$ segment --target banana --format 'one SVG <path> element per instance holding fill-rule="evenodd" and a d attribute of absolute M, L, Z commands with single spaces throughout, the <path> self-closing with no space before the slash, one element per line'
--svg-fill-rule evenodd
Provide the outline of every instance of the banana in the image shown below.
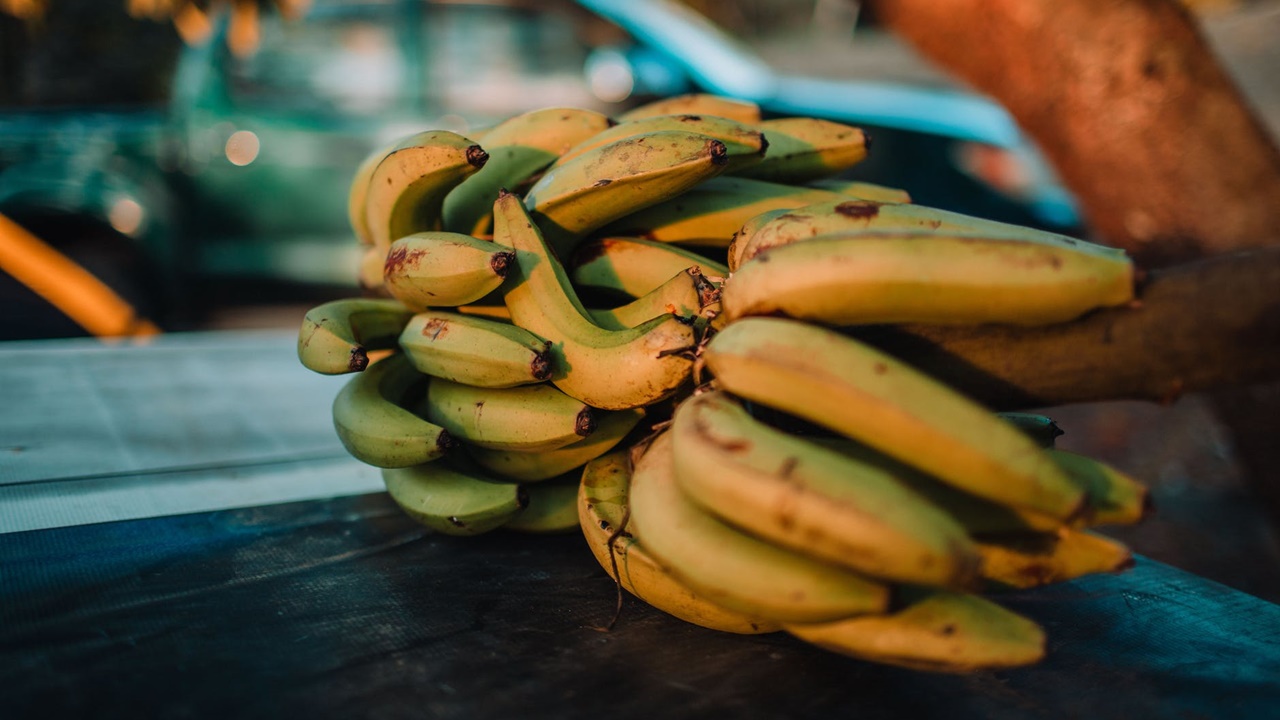
<path fill-rule="evenodd" d="M 520 485 L 493 482 L 446 459 L 437 461 L 408 467 L 382 470 L 382 477 L 390 497 L 413 520 L 444 535 L 471 536 L 489 532 L 519 517 L 528 503 L 527 493 Z"/>
<path fill-rule="evenodd" d="M 649 551 L 698 594 L 731 610 L 787 622 L 821 622 L 866 613 L 884 612 L 888 602 L 888 589 L 845 569 L 756 538 L 725 524 L 698 507 L 682 492 L 676 480 L 672 437 L 666 431 L 657 436 L 634 466 L 630 489 L 631 525 Z"/>
<path fill-rule="evenodd" d="M 526 193 L 525 202 L 548 241 L 562 258 L 570 257 L 574 246 L 585 235 L 614 220 L 654 204 L 680 195 L 692 187 L 723 172 L 728 163 L 728 152 L 723 142 L 700 134 L 681 131 L 661 131 L 622 139 L 590 151 L 545 173 Z"/>
<path fill-rule="evenodd" d="M 312 308 L 305 313 L 298 336 L 297 351 L 300 362 L 314 372 L 331 375 L 363 371 L 369 364 L 368 351 L 394 348 L 399 335 L 414 313 L 398 301 L 378 298 L 345 298 L 327 302 Z"/>
<path fill-rule="evenodd" d="M 1128 303 L 1134 299 L 1134 266 L 1126 257 L 1045 245 L 1029 241 L 932 233 L 914 234 L 830 235 L 771 249 L 742 263 L 722 287 L 722 307 L 728 322 L 750 315 L 777 315 L 833 325 L 896 323 L 1041 325 L 1072 320 L 1091 310 Z"/>
<path fill-rule="evenodd" d="M 443 201 L 450 191 L 485 165 L 489 156 L 481 147 L 463 136 L 445 130 L 435 130 L 415 134 L 399 143 L 377 165 L 370 179 L 365 205 L 365 220 L 372 245 L 385 251 L 397 239 L 416 232 L 441 229 Z"/>
<path fill-rule="evenodd" d="M 628 330 L 606 330 L 592 324 L 571 286 L 565 271 L 544 240 L 518 197 L 510 193 L 501 195 L 495 206 L 495 242 L 514 248 L 518 260 L 501 292 L 514 323 L 553 343 L 551 349 L 554 373 L 550 381 L 565 393 L 596 408 L 615 410 L 649 405 L 674 395 L 692 376 L 692 358 L 687 354 L 697 346 L 693 322 L 668 313 Z"/>
<path fill-rule="evenodd" d="M 399 345 L 408 359 L 421 373 L 476 387 L 489 388 L 505 388 L 542 382 L 553 374 L 547 342 L 527 331 L 514 325 L 490 319 L 443 311 L 431 310 L 415 315 L 400 334 Z"/>
<path fill-rule="evenodd" d="M 633 108 L 616 116 L 618 122 L 627 122 L 646 117 L 677 114 L 693 114 L 727 118 L 744 123 L 758 123 L 761 119 L 760 108 L 753 102 L 703 93 L 693 93 L 656 100 Z"/>
<path fill-rule="evenodd" d="M 1032 664 L 1042 659 L 1045 651 L 1045 633 L 1038 624 L 979 596 L 934 590 L 926 594 L 917 594 L 906 607 L 884 615 L 863 616 L 821 624 L 787 624 L 783 628 L 793 636 L 827 650 L 874 662 L 928 671 L 962 673 L 985 669 L 1008 668 Z"/>
<path fill-rule="evenodd" d="M 454 310 L 460 314 L 476 317 L 481 317 L 511 324 L 510 314 L 505 305 L 489 305 L 481 303 L 465 305 L 454 308 Z"/>
<path fill-rule="evenodd" d="M 578 519 L 588 546 L 601 567 L 629 593 L 652 606 L 679 619 L 710 629 L 739 634 L 756 634 L 774 632 L 781 628 L 777 622 L 728 610 L 704 599 L 677 578 L 644 548 L 628 522 L 631 467 L 628 449 L 604 455 L 587 463 L 583 471 L 578 496 Z"/>
<path fill-rule="evenodd" d="M 773 318 L 746 318 L 730 323 L 706 344 L 702 357 L 717 386 L 743 398 L 791 414 L 851 438 L 948 483 L 999 504 L 1035 511 L 1066 522 L 1086 515 L 1086 496 L 1033 440 L 980 405 L 903 362 L 827 328 L 792 320 Z"/>
<path fill-rule="evenodd" d="M 1104 463 L 1086 456 L 1063 450 L 1049 450 L 1048 455 L 1088 497 L 1090 506 L 1089 523 L 1095 525 L 1111 524 L 1130 525 L 1139 522 L 1152 511 L 1152 502 L 1147 488 L 1135 479 Z"/>
<path fill-rule="evenodd" d="M 445 197 L 442 211 L 444 229 L 475 236 L 490 232 L 493 204 L 500 189 L 518 187 L 549 166 L 571 148 L 605 130 L 615 123 L 608 117 L 593 110 L 565 107 L 552 107 L 529 111 L 512 117 L 485 131 L 484 146 L 490 157 L 482 169 L 464 180 Z"/>
<path fill-rule="evenodd" d="M 768 151 L 762 160 L 743 169 L 731 171 L 740 176 L 776 182 L 797 184 L 838 174 L 861 162 L 867 156 L 868 138 L 860 128 L 817 118 L 805 117 L 784 117 L 765 120 L 757 125 L 768 140 Z"/>
<path fill-rule="evenodd" d="M 596 427 L 596 418 L 592 408 L 566 395 L 550 385 L 543 384 L 504 388 L 479 388 L 432 376 L 422 406 L 427 419 L 445 428 L 454 437 L 476 446 L 495 449 L 536 452 L 558 449 L 590 435 Z"/>
<path fill-rule="evenodd" d="M 1054 448 L 1057 438 L 1065 433 L 1050 417 L 1034 413 L 1020 412 L 999 412 L 998 417 L 1012 424 L 1033 439 L 1042 447 L 1048 449 Z"/>
<path fill-rule="evenodd" d="M 454 439 L 443 428 L 424 419 L 408 409 L 427 382 L 401 355 L 393 355 L 372 364 L 367 370 L 352 377 L 337 394 L 332 405 L 332 416 L 336 432 L 345 449 L 356 459 L 373 466 L 385 468 L 406 467 L 434 460 L 449 452 L 455 445 Z"/>
<path fill-rule="evenodd" d="M 390 147 L 375 149 L 358 165 L 351 183 L 348 199 L 348 220 L 358 242 L 363 245 L 372 245 L 372 239 L 366 217 L 366 203 L 371 179 L 377 166 L 390 151 Z"/>
<path fill-rule="evenodd" d="M 719 140 L 724 143 L 728 158 L 724 172 L 730 173 L 744 170 L 765 160 L 768 143 L 763 133 L 754 126 L 721 117 L 686 114 L 673 114 L 647 117 L 619 123 L 608 129 L 584 140 L 566 151 L 550 166 L 555 169 L 589 152 L 617 141 L 662 131 L 692 132 Z"/>
<path fill-rule="evenodd" d="M 805 183 L 810 187 L 824 189 L 857 199 L 867 200 L 885 203 L 912 203 L 912 198 L 907 190 L 866 182 L 835 178 L 822 178 Z"/>
<path fill-rule="evenodd" d="M 619 292 L 634 298 L 640 297 L 654 290 L 679 272 L 691 267 L 699 267 L 704 275 L 716 278 L 728 277 L 728 267 L 703 254 L 677 245 L 627 237 L 608 237 L 590 240 L 577 248 L 569 272 L 575 286 Z"/>
<path fill-rule="evenodd" d="M 739 404 L 721 392 L 710 391 L 686 399 L 675 412 L 670 430 L 676 482 L 686 495 L 705 510 L 745 532 L 787 548 L 886 581 L 963 589 L 974 586 L 980 558 L 964 529 L 943 511 L 898 482 L 890 473 L 758 422 Z"/>
<path fill-rule="evenodd" d="M 1091 531 L 1062 529 L 1055 533 L 1011 533 L 978 537 L 978 545 L 982 560 L 981 575 L 997 588 L 1027 589 L 1078 578 L 1090 574 L 1120 572 L 1133 566 L 1134 560 L 1131 551 L 1121 543 Z"/>
<path fill-rule="evenodd" d="M 504 524 L 505 529 L 534 534 L 564 534 L 579 531 L 577 496 L 581 473 L 573 472 L 545 482 L 523 487 L 528 499 L 527 506 Z"/>
<path fill-rule="evenodd" d="M 727 247 L 735 234 L 746 221 L 761 213 L 781 208 L 790 209 L 822 202 L 850 199 L 825 190 L 773 183 L 749 178 L 720 176 L 710 179 L 677 196 L 635 211 L 600 228 L 598 236 L 633 236 L 660 242 L 675 242 L 708 247 Z"/>
<path fill-rule="evenodd" d="M 369 245 L 361 248 L 356 275 L 357 284 L 367 297 L 390 297 L 390 293 L 384 288 L 384 270 L 387 254 L 387 250 Z"/>
<path fill-rule="evenodd" d="M 478 465 L 500 477 L 519 482 L 534 483 L 568 473 L 612 449 L 635 428 L 646 414 L 642 407 L 628 410 L 612 411 L 600 413 L 596 429 L 587 437 L 558 449 L 542 452 L 523 452 L 489 449 L 476 446 L 466 446 L 469 455 Z"/>
<path fill-rule="evenodd" d="M 382 273 L 382 285 L 388 293 L 410 307 L 420 310 L 433 306 L 455 307 L 475 302 L 497 289 L 508 273 L 515 256 L 508 248 L 464 234 L 441 231 L 423 231 L 395 239 L 386 253 Z"/>
<path fill-rule="evenodd" d="M 685 316 L 698 316 L 709 306 L 718 302 L 718 288 L 708 280 L 696 266 L 679 272 L 657 288 L 627 304 L 614 308 L 589 310 L 591 321 L 600 327 L 613 330 L 622 330 L 635 327 L 653 318 L 666 314 Z"/>

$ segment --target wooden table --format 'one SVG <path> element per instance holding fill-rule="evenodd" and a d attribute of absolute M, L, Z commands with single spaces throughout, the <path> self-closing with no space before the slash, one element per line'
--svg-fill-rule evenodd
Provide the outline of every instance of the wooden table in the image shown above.
<path fill-rule="evenodd" d="M 687 625 L 629 598 L 615 628 L 601 632 L 613 611 L 614 588 L 576 536 L 532 537 L 503 532 L 467 539 L 436 536 L 411 523 L 380 491 L 378 473 L 348 458 L 333 435 L 327 408 L 343 379 L 314 376 L 297 365 L 291 333 L 168 335 L 143 346 L 58 341 L 0 344 L 0 610 L 0 717 L 372 717 L 521 718 L 704 717 L 1015 718 L 1030 717 L 1274 717 L 1280 710 L 1280 607 L 1143 557 L 1131 572 L 1002 596 L 1006 605 L 1043 623 L 1050 637 L 1048 658 L 1032 668 L 958 676 L 932 675 L 864 663 L 816 649 L 780 634 L 742 638 Z"/>

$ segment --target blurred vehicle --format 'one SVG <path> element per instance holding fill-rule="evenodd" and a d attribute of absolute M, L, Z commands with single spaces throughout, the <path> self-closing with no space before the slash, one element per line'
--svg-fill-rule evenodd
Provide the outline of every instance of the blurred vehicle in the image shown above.
<path fill-rule="evenodd" d="M 1076 222 L 1069 200 L 1048 177 L 974 172 L 996 161 L 1020 156 L 1037 168 L 1036 157 L 1001 108 L 973 95 L 948 90 L 782 75 L 705 18 L 668 0 L 488 1 L 316 0 L 302 22 L 263 15 L 259 50 L 235 57 L 220 37 L 181 52 L 166 108 L 0 111 L 0 210 L 56 247 L 76 247 L 76 258 L 167 329 L 195 328 L 212 308 L 228 305 L 310 301 L 352 293 L 358 251 L 346 219 L 346 195 L 355 166 L 373 149 L 411 132 L 432 127 L 467 132 L 537 106 L 570 105 L 613 113 L 655 97 L 699 90 L 752 100 L 770 115 L 812 115 L 868 127 L 876 144 L 871 157 L 850 176 L 905 188 L 920 202 L 1025 224 L 1066 228 Z M 0 338 L 77 334 L 64 320 L 33 317 L 0 326 Z M 1011 177 L 1018 181 L 1003 189 L 990 180 Z"/>

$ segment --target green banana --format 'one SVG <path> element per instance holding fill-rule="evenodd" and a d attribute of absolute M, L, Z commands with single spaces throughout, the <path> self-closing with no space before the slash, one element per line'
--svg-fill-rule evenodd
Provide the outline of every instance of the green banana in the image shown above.
<path fill-rule="evenodd" d="M 523 452 L 491 449 L 474 446 L 466 446 L 468 453 L 477 464 L 498 476 L 519 482 L 534 483 L 568 473 L 612 449 L 632 431 L 646 414 L 642 407 L 628 410 L 610 411 L 600 413 L 595 431 L 587 437 L 557 449 L 543 452 Z"/>
<path fill-rule="evenodd" d="M 490 232 L 493 204 L 500 189 L 518 187 L 549 166 L 571 148 L 605 130 L 614 124 L 609 117 L 593 110 L 564 107 L 551 107 L 530 111 L 511 117 L 486 131 L 483 144 L 490 157 L 482 169 L 464 180 L 445 197 L 442 212 L 444 229 L 471 235 L 482 235 Z"/>
<path fill-rule="evenodd" d="M 532 534 L 565 534 L 579 531 L 578 510 L 577 502 L 580 473 L 574 472 L 550 480 L 523 487 L 528 499 L 527 506 L 504 524 L 505 529 Z"/>
<path fill-rule="evenodd" d="M 819 622 L 885 610 L 889 597 L 887 588 L 842 568 L 756 538 L 726 524 L 699 508 L 682 492 L 676 480 L 674 449 L 670 433 L 662 432 L 635 463 L 630 485 L 630 525 L 642 539 L 647 550 L 697 593 L 712 602 L 738 612 L 788 622 Z"/>
<path fill-rule="evenodd" d="M 728 267 L 696 251 L 677 245 L 627 237 L 608 237 L 586 241 L 576 250 L 569 273 L 575 286 L 616 292 L 638 298 L 656 289 L 677 273 L 692 267 L 699 267 L 704 275 L 716 278 L 728 277 Z"/>
<path fill-rule="evenodd" d="M 486 388 L 505 388 L 542 382 L 552 375 L 551 359 L 546 341 L 519 327 L 496 320 L 443 311 L 430 310 L 415 315 L 405 327 L 399 338 L 399 345 L 410 362 L 422 373 L 459 383 Z"/>
<path fill-rule="evenodd" d="M 588 546 L 600 566 L 628 592 L 653 607 L 687 622 L 711 629 L 738 634 L 758 634 L 780 630 L 778 622 L 727 610 L 699 596 L 645 549 L 628 522 L 631 467 L 629 450 L 619 450 L 588 462 L 583 471 L 578 496 L 578 519 Z"/>
<path fill-rule="evenodd" d="M 1084 530 L 1072 530 L 1063 528 L 1054 533 L 1011 533 L 981 536 L 977 543 L 982 558 L 981 575 L 998 588 L 1027 589 L 1078 578 L 1090 574 L 1120 572 L 1134 565 L 1132 553 L 1124 544 L 1096 533 Z"/>
<path fill-rule="evenodd" d="M 774 247 L 740 265 L 722 287 L 722 308 L 728 322 L 750 315 L 777 315 L 833 325 L 897 323 L 1041 325 L 1071 320 L 1093 309 L 1126 304 L 1134 299 L 1134 266 L 1125 256 L 1045 245 L 1029 241 L 932 233 L 915 234 L 829 235 L 786 246 Z"/>
<path fill-rule="evenodd" d="M 454 307 L 476 302 L 497 289 L 508 274 L 514 255 L 508 248 L 464 234 L 441 231 L 426 231 L 408 235 L 394 241 L 385 256 L 382 274 L 383 285 L 388 293 L 410 307 L 420 310 L 432 306 Z"/>
<path fill-rule="evenodd" d="M 635 327 L 653 318 L 666 314 L 673 314 L 681 316 L 699 316 L 708 307 L 719 302 L 718 288 L 704 276 L 696 266 L 679 272 L 657 288 L 631 302 L 615 308 L 588 310 L 593 323 L 605 329 L 622 330 Z"/>
<path fill-rule="evenodd" d="M 382 470 L 382 477 L 390 497 L 414 521 L 443 534 L 461 536 L 479 535 L 493 530 L 519 517 L 528 503 L 526 491 L 520 485 L 494 482 L 446 459 L 408 467 Z"/>
<path fill-rule="evenodd" d="M 1065 433 L 1050 417 L 1034 413 L 1022 412 L 999 412 L 998 416 L 1013 425 L 1033 439 L 1042 447 L 1048 449 L 1054 448 L 1057 438 Z"/>
<path fill-rule="evenodd" d="M 726 522 L 757 537 L 874 578 L 903 583 L 960 588 L 972 588 L 977 576 L 980 555 L 962 527 L 953 519 L 873 464 L 864 464 L 796 436 L 776 430 L 752 418 L 743 407 L 720 391 L 708 391 L 687 399 L 676 409 L 670 431 L 677 485 L 699 506 Z"/>
<path fill-rule="evenodd" d="M 760 108 L 753 102 L 705 93 L 692 93 L 655 100 L 630 109 L 616 116 L 618 122 L 626 122 L 647 117 L 677 114 L 693 114 L 727 118 L 744 123 L 758 123 L 761 119 Z"/>
<path fill-rule="evenodd" d="M 1090 508 L 1089 523 L 1095 525 L 1111 524 L 1130 525 L 1139 522 L 1152 511 L 1152 502 L 1147 488 L 1133 478 L 1106 464 L 1092 458 L 1068 451 L 1055 449 L 1048 451 L 1049 456 L 1077 486 L 1084 490 L 1089 500 Z"/>
<path fill-rule="evenodd" d="M 399 335 L 414 313 L 398 301 L 378 298 L 345 298 L 327 302 L 312 308 L 305 313 L 298 336 L 297 351 L 301 364 L 314 372 L 331 375 L 363 371 L 369 364 L 368 351 L 394 348 Z"/>
<path fill-rule="evenodd" d="M 332 416 L 336 432 L 345 449 L 356 459 L 373 466 L 385 468 L 404 467 L 432 461 L 449 452 L 456 445 L 451 435 L 441 427 L 424 419 L 409 409 L 426 384 L 426 378 L 420 374 L 400 355 L 393 355 L 372 364 L 367 370 L 352 377 L 337 394 L 332 405 Z"/>
<path fill-rule="evenodd" d="M 480 388 L 432 376 L 422 406 L 427 419 L 445 428 L 453 436 L 472 445 L 493 449 L 538 452 L 558 449 L 590 435 L 596 427 L 596 417 L 592 408 L 566 395 L 547 383 L 506 388 Z"/>
<path fill-rule="evenodd" d="M 585 154 L 617 141 L 664 131 L 692 132 L 724 142 L 728 158 L 724 172 L 729 173 L 744 170 L 764 160 L 768 143 L 762 132 L 753 126 L 722 117 L 681 114 L 646 117 L 619 123 L 608 129 L 584 140 L 566 151 L 551 165 L 553 169 L 572 161 Z"/>
<path fill-rule="evenodd" d="M 781 183 L 797 184 L 838 174 L 861 162 L 867 156 L 868 140 L 862 129 L 822 119 L 809 117 L 784 117 L 765 120 L 756 125 L 768 139 L 768 150 L 763 160 L 741 170 L 731 171 L 741 176 Z"/>
<path fill-rule="evenodd" d="M 913 201 L 907 190 L 866 182 L 835 178 L 823 178 L 810 181 L 805 184 L 811 187 L 823 189 L 858 199 L 887 203 L 909 203 Z"/>
<path fill-rule="evenodd" d="M 550 381 L 565 393 L 596 408 L 615 410 L 652 404 L 675 394 L 692 376 L 692 357 L 687 355 L 697 345 L 692 321 L 668 314 L 660 316 L 629 330 L 605 330 L 593 324 L 574 293 L 566 274 L 518 197 L 509 193 L 501 196 L 495 205 L 495 242 L 514 248 L 518 259 L 501 292 L 514 323 L 551 342 L 554 373 Z"/>
<path fill-rule="evenodd" d="M 927 376 L 899 360 L 827 328 L 780 318 L 746 318 L 730 323 L 706 344 L 702 357 L 717 386 L 743 398 L 791 414 L 851 438 L 948 483 L 999 504 L 1035 511 L 1066 522 L 1088 515 L 1085 494 L 1032 438 L 950 387 Z"/>
<path fill-rule="evenodd" d="M 943 591 L 934 591 L 923 595 L 917 594 L 906 607 L 884 615 L 864 616 L 818 624 L 787 624 L 783 628 L 795 637 L 825 649 L 864 660 L 921 670 L 956 673 L 1030 665 L 1042 659 L 1045 652 L 1045 633 L 1038 624 L 979 596 Z"/>

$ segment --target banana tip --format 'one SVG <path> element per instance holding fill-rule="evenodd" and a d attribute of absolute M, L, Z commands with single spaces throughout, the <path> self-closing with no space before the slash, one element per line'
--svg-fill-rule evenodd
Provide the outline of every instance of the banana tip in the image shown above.
<path fill-rule="evenodd" d="M 470 145 L 466 151 L 466 159 L 469 164 L 477 168 L 482 168 L 487 162 L 489 158 L 489 154 L 479 145 Z"/>
<path fill-rule="evenodd" d="M 358 346 L 352 348 L 349 355 L 348 368 L 349 372 L 362 372 L 368 367 L 369 361 L 366 349 Z"/>

